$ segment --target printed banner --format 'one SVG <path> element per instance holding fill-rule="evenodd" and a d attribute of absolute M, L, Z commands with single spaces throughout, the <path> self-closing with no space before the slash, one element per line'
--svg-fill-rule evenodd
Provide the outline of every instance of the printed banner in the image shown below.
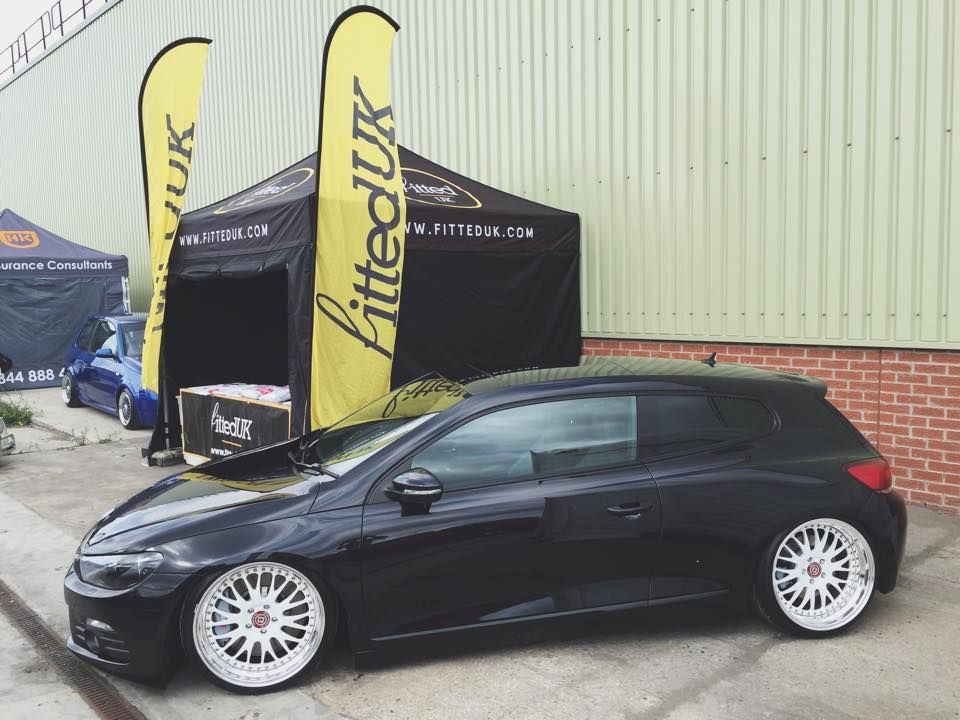
<path fill-rule="evenodd" d="M 262 402 L 191 392 L 183 389 L 180 396 L 184 454 L 198 455 L 202 459 L 214 459 L 290 439 L 290 405 L 267 404 Z"/>
<path fill-rule="evenodd" d="M 167 266 L 183 207 L 194 147 L 196 124 L 204 69 L 210 40 L 202 38 L 186 38 L 170 44 L 157 55 L 147 70 L 141 86 L 139 101 L 142 166 L 149 238 L 152 285 L 152 294 L 142 357 L 143 369 L 142 382 L 145 389 L 159 392 L 159 362 L 166 292 Z"/>
<path fill-rule="evenodd" d="M 436 375 L 431 375 L 410 382 L 369 403 L 350 415 L 337 422 L 335 427 L 340 428 L 376 421 L 420 417 L 427 414 L 436 413 L 451 407 L 470 395 L 466 388 L 460 384 Z"/>
<path fill-rule="evenodd" d="M 20 390 L 34 388 L 60 386 L 64 372 L 62 360 L 37 366 L 31 365 L 25 368 L 19 366 L 12 368 L 6 373 L 0 372 L 0 392 L 7 390 Z"/>
<path fill-rule="evenodd" d="M 311 422 L 313 428 L 326 427 L 389 390 L 397 329 L 403 267 L 406 207 L 389 88 L 390 56 L 398 25 L 382 11 L 359 6 L 340 15 L 325 43 L 319 134 L 314 326 L 312 335 Z"/>

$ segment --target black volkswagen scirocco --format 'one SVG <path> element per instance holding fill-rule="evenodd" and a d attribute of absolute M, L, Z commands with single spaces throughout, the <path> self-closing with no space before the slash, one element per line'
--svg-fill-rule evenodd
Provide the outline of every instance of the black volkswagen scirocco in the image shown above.
<path fill-rule="evenodd" d="M 553 617 L 716 598 L 753 606 L 763 618 L 788 633 L 818 638 L 843 631 L 864 614 L 875 592 L 894 589 L 907 533 L 904 502 L 892 489 L 891 468 L 866 439 L 825 399 L 826 386 L 816 379 L 731 365 L 665 360 L 587 358 L 577 367 L 507 373 L 460 384 L 437 377 L 423 378 L 395 390 L 326 430 L 209 463 L 166 478 L 107 513 L 85 536 L 65 580 L 72 652 L 106 670 L 142 677 L 161 676 L 181 651 L 214 683 L 239 692 L 262 692 L 291 684 L 311 672 L 342 628 L 358 657 L 397 639 Z"/>

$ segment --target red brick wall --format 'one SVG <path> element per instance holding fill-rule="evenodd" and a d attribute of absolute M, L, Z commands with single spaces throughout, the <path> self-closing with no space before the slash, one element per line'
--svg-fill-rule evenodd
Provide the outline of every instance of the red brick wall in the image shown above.
<path fill-rule="evenodd" d="M 583 346 L 584 355 L 621 355 L 686 359 L 700 359 L 717 350 L 719 361 L 806 374 L 825 380 L 829 386 L 828 399 L 850 419 L 892 464 L 895 485 L 910 502 L 926 505 L 938 510 L 960 514 L 960 351 L 932 352 L 892 349 L 642 341 L 585 338 Z"/>

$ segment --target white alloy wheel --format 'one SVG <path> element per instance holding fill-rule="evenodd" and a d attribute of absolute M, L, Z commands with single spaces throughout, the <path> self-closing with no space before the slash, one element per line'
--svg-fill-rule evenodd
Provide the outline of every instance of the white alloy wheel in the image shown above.
<path fill-rule="evenodd" d="M 294 568 L 278 563 L 247 563 L 228 571 L 213 581 L 202 595 L 195 610 L 192 626 L 192 638 L 197 655 L 209 671 L 222 682 L 240 688 L 267 688 L 291 679 L 307 666 L 317 653 L 325 633 L 326 615 L 321 595 L 310 580 Z"/>
<path fill-rule="evenodd" d="M 778 547 L 773 559 L 772 575 L 773 593 L 780 608 L 789 620 L 804 629 L 815 632 L 827 632 L 836 630 L 853 621 L 867 605 L 872 596 L 876 571 L 874 556 L 868 540 L 857 528 L 841 520 L 820 518 L 804 523 L 786 535 Z"/>

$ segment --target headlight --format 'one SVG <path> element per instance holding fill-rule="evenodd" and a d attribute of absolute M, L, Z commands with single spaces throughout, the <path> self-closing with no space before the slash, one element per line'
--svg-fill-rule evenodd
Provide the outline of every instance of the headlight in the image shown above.
<path fill-rule="evenodd" d="M 78 574 L 83 581 L 95 586 L 108 589 L 124 589 L 134 586 L 157 568 L 163 559 L 163 554 L 156 552 L 147 552 L 136 554 L 110 555 L 80 555 L 77 562 Z"/>

